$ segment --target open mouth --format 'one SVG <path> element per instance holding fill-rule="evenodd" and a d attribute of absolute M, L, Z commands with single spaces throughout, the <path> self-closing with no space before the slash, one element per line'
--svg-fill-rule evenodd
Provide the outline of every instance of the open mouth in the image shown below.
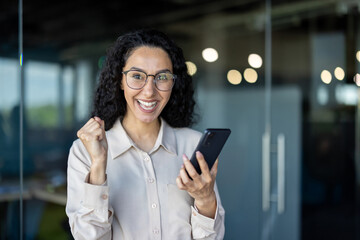
<path fill-rule="evenodd" d="M 157 103 L 157 101 L 147 102 L 141 100 L 137 100 L 137 103 L 138 101 L 140 107 L 144 110 L 148 112 L 149 111 L 153 111 L 157 106 L 158 101 Z"/>

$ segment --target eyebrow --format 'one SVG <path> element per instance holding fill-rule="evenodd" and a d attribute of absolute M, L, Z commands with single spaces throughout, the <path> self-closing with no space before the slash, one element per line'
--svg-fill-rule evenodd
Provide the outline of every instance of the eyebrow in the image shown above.
<path fill-rule="evenodd" d="M 147 74 L 148 74 L 146 71 L 140 68 L 135 67 L 131 67 L 130 70 L 135 70 L 143 72 Z M 162 69 L 158 71 L 154 74 L 156 74 L 164 72 L 170 72 L 170 73 L 172 72 L 168 69 Z"/>

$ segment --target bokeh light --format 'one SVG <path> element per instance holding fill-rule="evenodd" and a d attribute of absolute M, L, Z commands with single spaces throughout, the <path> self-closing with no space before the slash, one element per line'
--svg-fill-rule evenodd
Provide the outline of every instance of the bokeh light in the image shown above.
<path fill-rule="evenodd" d="M 253 69 L 251 68 L 247 68 L 246 70 L 245 68 L 244 74 L 244 78 L 247 82 L 251 83 L 255 83 L 257 80 L 258 76 L 257 72 Z"/>
<path fill-rule="evenodd" d="M 197 72 L 197 68 L 195 64 L 194 63 L 190 61 L 186 61 L 187 68 L 188 70 L 188 74 L 192 76 Z"/>
<path fill-rule="evenodd" d="M 360 75 L 358 72 L 354 77 L 354 81 L 359 88 L 360 86 Z"/>
<path fill-rule="evenodd" d="M 263 62 L 261 57 L 257 54 L 250 54 L 248 58 L 248 62 L 251 67 L 255 68 L 259 68 L 261 67 Z"/>
<path fill-rule="evenodd" d="M 335 68 L 334 73 L 335 77 L 339 80 L 340 80 L 340 81 L 344 79 L 345 75 L 345 74 L 344 70 L 340 67 L 336 67 L 338 68 Z"/>
<path fill-rule="evenodd" d="M 325 84 L 329 84 L 331 82 L 332 78 L 332 77 L 331 73 L 327 70 L 323 70 L 321 73 L 321 79 Z"/>
<path fill-rule="evenodd" d="M 213 48 L 207 48 L 202 51 L 202 55 L 205 61 L 210 62 L 215 62 L 218 58 L 218 52 Z"/>
<path fill-rule="evenodd" d="M 242 80 L 242 76 L 240 72 L 236 70 L 233 69 L 229 71 L 228 70 L 227 77 L 228 80 L 231 84 L 236 85 L 240 84 Z"/>

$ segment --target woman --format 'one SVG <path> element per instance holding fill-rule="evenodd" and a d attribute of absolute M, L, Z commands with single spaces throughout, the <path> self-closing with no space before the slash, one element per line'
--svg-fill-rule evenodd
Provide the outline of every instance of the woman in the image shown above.
<path fill-rule="evenodd" d="M 201 136 L 199 132 L 187 128 L 192 124 L 194 103 L 193 97 L 192 80 L 188 74 L 182 51 L 163 33 L 153 30 L 141 30 L 126 34 L 117 39 L 112 49 L 108 52 L 106 64 L 100 76 L 100 81 L 95 97 L 93 117 L 77 133 L 79 139 L 74 142 L 70 150 L 68 165 L 68 199 L 66 209 L 73 236 L 77 239 L 133 239 L 137 240 L 148 239 L 222 239 L 224 235 L 224 212 L 215 183 L 217 161 L 210 171 L 201 153 L 196 154 L 203 173 L 199 176 L 187 157 L 192 154 Z"/>

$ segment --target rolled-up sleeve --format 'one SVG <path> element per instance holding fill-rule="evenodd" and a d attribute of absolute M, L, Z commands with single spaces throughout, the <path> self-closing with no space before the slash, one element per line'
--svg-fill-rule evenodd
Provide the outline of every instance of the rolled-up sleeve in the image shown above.
<path fill-rule="evenodd" d="M 76 240 L 88 239 L 97 239 L 108 240 L 112 239 L 112 232 L 111 227 L 113 212 L 112 208 L 109 205 L 109 190 L 106 183 L 100 186 L 87 183 L 87 180 L 90 168 L 90 158 L 86 150 L 80 141 L 76 140 L 70 150 L 68 162 L 68 177 L 67 181 L 68 185 L 66 212 L 69 218 L 69 222 L 72 234 Z"/>
<path fill-rule="evenodd" d="M 221 201 L 216 184 L 215 185 L 215 189 L 217 204 L 216 214 L 214 219 L 202 215 L 192 206 L 191 222 L 192 230 L 192 238 L 195 239 L 218 240 L 224 239 L 225 229 L 224 223 L 225 215 L 225 211 L 221 203 Z"/>

